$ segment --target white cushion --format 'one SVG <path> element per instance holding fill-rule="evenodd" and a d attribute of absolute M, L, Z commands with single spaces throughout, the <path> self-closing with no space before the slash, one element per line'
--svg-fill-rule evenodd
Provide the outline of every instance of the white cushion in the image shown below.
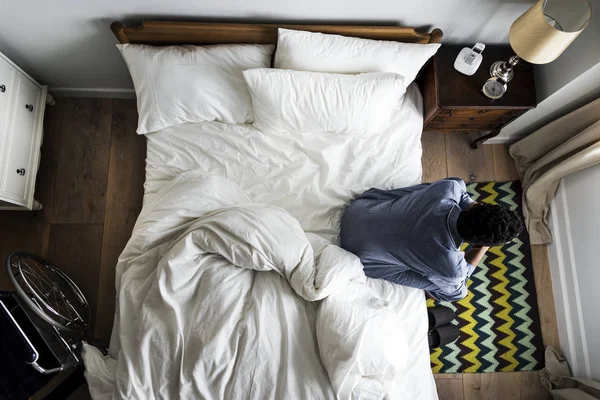
<path fill-rule="evenodd" d="M 389 73 L 371 73 L 355 75 L 332 74 L 275 69 L 254 69 L 243 72 L 250 91 L 255 119 L 254 125 L 257 129 L 267 132 L 311 133 L 330 132 L 345 134 L 367 134 L 378 133 L 390 126 L 393 114 L 406 90 L 407 82 L 401 75 Z"/>
<path fill-rule="evenodd" d="M 137 134 L 147 134 L 174 125 L 188 122 L 215 121 L 227 123 L 245 123 L 253 120 L 250 96 L 242 74 L 245 69 L 269 67 L 274 45 L 233 45 L 197 46 L 178 46 L 158 47 L 143 45 L 122 44 L 117 45 L 125 60 L 133 80 L 136 92 L 139 117 Z"/>
<path fill-rule="evenodd" d="M 298 31 L 279 28 L 278 39 L 274 68 L 310 71 L 340 73 L 391 72 L 400 74 L 407 78 L 409 83 L 413 81 L 421 68 L 429 58 L 433 56 L 441 44 L 416 44 L 374 40 L 302 31 Z"/>

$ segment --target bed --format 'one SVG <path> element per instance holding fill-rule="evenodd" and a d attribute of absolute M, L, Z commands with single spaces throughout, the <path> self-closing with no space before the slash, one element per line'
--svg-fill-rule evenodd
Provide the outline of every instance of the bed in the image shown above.
<path fill-rule="evenodd" d="M 361 265 L 338 248 L 340 219 L 347 202 L 370 187 L 393 188 L 421 183 L 422 98 L 416 83 L 409 85 L 389 128 L 375 136 L 297 135 L 263 132 L 249 124 L 226 124 L 213 121 L 179 124 L 147 134 L 146 180 L 144 186 L 144 206 L 130 240 L 117 265 L 117 309 L 108 357 L 87 345 L 84 356 L 90 390 L 94 398 L 352 398 L 437 399 L 437 395 L 429 361 L 425 299 L 423 291 L 363 277 Z M 117 23 L 111 27 L 120 42 L 159 45 L 180 44 L 277 43 L 277 25 L 147 22 L 136 28 L 127 28 Z M 416 43 L 439 42 L 441 31 L 421 35 L 411 28 L 302 25 L 286 28 L 367 38 Z M 254 263 L 254 268 L 238 268 L 245 263 Z M 390 366 L 381 368 L 383 357 Z"/>

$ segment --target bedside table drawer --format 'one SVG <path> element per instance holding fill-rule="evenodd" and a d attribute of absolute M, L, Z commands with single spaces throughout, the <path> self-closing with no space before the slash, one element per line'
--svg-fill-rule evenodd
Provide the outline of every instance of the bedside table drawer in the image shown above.
<path fill-rule="evenodd" d="M 439 131 L 443 132 L 458 131 L 492 131 L 501 128 L 504 124 L 499 122 L 479 121 L 475 122 L 469 121 L 460 122 L 462 121 L 456 121 L 454 122 L 432 122 L 427 124 L 425 128 L 426 131 Z"/>
<path fill-rule="evenodd" d="M 443 118 L 446 120 L 475 120 L 496 121 L 500 122 L 509 120 L 516 117 L 523 112 L 520 110 L 505 110 L 469 109 L 441 109 L 435 118 Z"/>
<path fill-rule="evenodd" d="M 517 117 L 522 114 L 523 110 L 496 110 L 474 109 L 440 109 L 426 124 L 426 128 L 441 129 L 450 131 L 461 130 L 495 130 L 500 128 Z"/>

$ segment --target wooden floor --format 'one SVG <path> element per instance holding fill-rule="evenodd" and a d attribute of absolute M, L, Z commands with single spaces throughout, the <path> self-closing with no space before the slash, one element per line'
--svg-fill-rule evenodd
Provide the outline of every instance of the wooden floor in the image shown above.
<path fill-rule="evenodd" d="M 144 176 L 145 138 L 135 134 L 137 115 L 135 102 L 131 100 L 93 99 L 58 99 L 56 106 L 48 109 L 45 124 L 45 136 L 35 196 L 45 206 L 41 212 L 0 212 L 0 260 L 12 251 L 29 251 L 46 257 L 62 268 L 81 288 L 91 303 L 94 311 L 93 333 L 96 338 L 108 341 L 112 327 L 114 307 L 114 269 L 118 256 L 128 240 L 141 206 Z M 468 181 L 509 180 L 519 179 L 504 145 L 485 145 L 476 151 L 469 149 L 469 135 L 432 133 L 423 136 L 423 180 L 428 182 L 449 176 L 456 176 Z M 513 373 L 436 375 L 440 399 L 523 399 L 532 400 L 549 398 L 540 384 L 537 372 Z M 542 323 L 543 340 L 546 345 L 559 346 L 547 254 L 544 246 L 533 246 L 535 280 Z M 0 289 L 11 289 L 5 274 L 0 273 Z M 86 390 L 79 390 L 72 398 L 87 398 Z"/>

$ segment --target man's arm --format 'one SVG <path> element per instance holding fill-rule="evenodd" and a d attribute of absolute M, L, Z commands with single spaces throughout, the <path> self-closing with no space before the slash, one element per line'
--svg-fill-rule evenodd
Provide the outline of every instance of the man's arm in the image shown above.
<path fill-rule="evenodd" d="M 477 267 L 484 255 L 490 247 L 486 246 L 476 246 L 471 249 L 465 253 L 465 259 L 468 263 L 474 267 Z"/>
<path fill-rule="evenodd" d="M 461 272 L 462 278 L 447 277 L 441 276 L 430 276 L 429 278 L 433 284 L 437 286 L 438 290 L 430 293 L 432 297 L 438 300 L 451 302 L 460 300 L 466 296 L 468 291 L 467 287 L 467 283 L 474 271 L 476 266 L 481 260 L 486 251 L 484 250 L 479 254 L 475 254 L 475 257 L 471 258 L 466 256 L 461 260 L 460 264 L 457 268 Z M 471 262 L 476 262 L 475 264 L 471 264 Z"/>

